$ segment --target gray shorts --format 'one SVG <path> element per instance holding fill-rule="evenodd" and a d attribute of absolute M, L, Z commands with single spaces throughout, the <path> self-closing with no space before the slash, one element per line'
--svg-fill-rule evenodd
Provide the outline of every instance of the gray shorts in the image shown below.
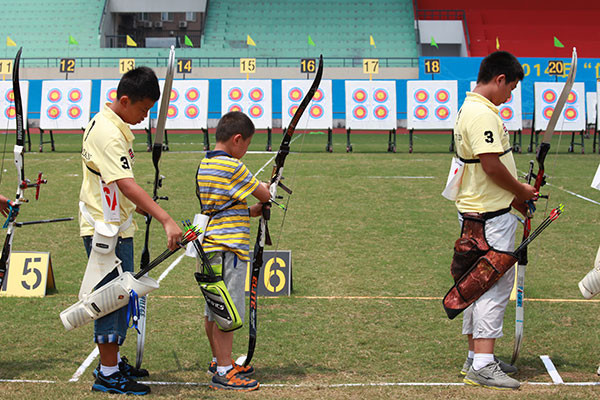
<path fill-rule="evenodd" d="M 243 323 L 245 316 L 245 288 L 247 268 L 247 263 L 239 260 L 236 254 L 229 251 L 222 252 L 210 253 L 208 255 L 210 259 L 211 265 L 223 264 L 223 280 L 241 319 Z M 212 313 L 206 305 L 204 315 L 207 316 L 209 321 L 214 321 Z"/>

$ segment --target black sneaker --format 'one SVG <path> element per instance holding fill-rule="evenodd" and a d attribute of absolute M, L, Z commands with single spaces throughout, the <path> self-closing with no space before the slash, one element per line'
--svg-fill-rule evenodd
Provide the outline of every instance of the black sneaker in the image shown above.
<path fill-rule="evenodd" d="M 151 392 L 150 387 L 137 382 L 136 381 L 125 376 L 122 372 L 118 371 L 107 377 L 105 377 L 100 371 L 97 375 L 97 377 L 92 387 L 92 391 L 97 391 L 115 394 L 145 395 Z"/>
<path fill-rule="evenodd" d="M 247 378 L 249 377 L 240 376 L 235 368 L 232 368 L 227 374 L 223 375 L 219 375 L 219 373 L 215 373 L 213 376 L 209 387 L 215 389 L 231 390 L 242 391 L 250 391 L 255 390 L 259 388 L 259 382 L 253 379 Z"/>
<path fill-rule="evenodd" d="M 143 368 L 138 369 L 133 366 L 129 363 L 127 357 L 123 356 L 118 364 L 119 369 L 125 376 L 130 378 L 136 380 L 143 377 L 149 377 L 149 372 L 145 369 L 141 369 Z M 100 364 L 99 362 L 95 370 L 92 372 L 94 377 L 97 378 L 100 371 Z"/>

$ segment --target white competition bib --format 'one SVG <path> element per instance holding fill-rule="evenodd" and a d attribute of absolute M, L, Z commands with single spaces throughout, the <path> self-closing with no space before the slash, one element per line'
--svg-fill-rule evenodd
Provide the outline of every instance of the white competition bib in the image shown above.
<path fill-rule="evenodd" d="M 450 169 L 447 180 L 446 186 L 441 195 L 449 200 L 455 201 L 460 187 L 464 170 L 464 163 L 457 156 L 453 157 Z"/>
<path fill-rule="evenodd" d="M 195 227 L 200 230 L 200 234 L 198 236 L 198 240 L 200 244 L 202 244 L 205 233 L 206 228 L 210 219 L 209 216 L 199 213 L 201 214 L 195 214 L 193 225 L 197 226 Z M 189 257 L 196 257 L 197 253 L 194 246 L 192 242 L 187 244 L 185 255 Z"/>
<path fill-rule="evenodd" d="M 102 200 L 102 206 L 104 217 L 104 222 L 115 222 L 120 223 L 120 210 L 118 198 L 119 196 L 119 191 L 116 182 L 113 182 L 109 184 L 104 183 L 100 177 L 99 178 L 100 183 L 102 190 L 101 198 Z"/>

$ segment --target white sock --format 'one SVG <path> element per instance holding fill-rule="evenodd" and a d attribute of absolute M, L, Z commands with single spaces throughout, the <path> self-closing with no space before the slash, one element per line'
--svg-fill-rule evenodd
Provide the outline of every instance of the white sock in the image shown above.
<path fill-rule="evenodd" d="M 117 356 L 117 362 L 120 362 L 121 360 L 120 351 L 118 351 Z"/>
<path fill-rule="evenodd" d="M 212 362 L 216 362 L 215 363 L 217 362 L 217 358 L 216 357 L 212 357 Z"/>
<path fill-rule="evenodd" d="M 493 354 L 483 353 L 475 353 L 473 359 L 473 368 L 474 370 L 478 370 L 488 365 L 489 364 L 494 362 L 494 356 Z"/>
<path fill-rule="evenodd" d="M 474 353 L 475 355 L 474 351 L 469 350 L 468 353 L 468 358 L 469 358 L 473 359 L 474 357 Z"/>
<path fill-rule="evenodd" d="M 232 365 L 230 364 L 226 366 L 217 366 L 217 371 L 218 375 L 222 376 L 227 374 L 232 368 Z"/>
<path fill-rule="evenodd" d="M 101 364 L 100 368 L 100 372 L 101 372 L 103 376 L 107 377 L 119 371 L 118 365 L 112 366 L 106 366 Z"/>

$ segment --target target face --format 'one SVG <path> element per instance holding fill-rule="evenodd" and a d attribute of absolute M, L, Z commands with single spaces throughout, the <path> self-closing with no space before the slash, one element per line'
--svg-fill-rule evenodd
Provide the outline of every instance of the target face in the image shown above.
<path fill-rule="evenodd" d="M 419 106 L 415 108 L 414 116 L 418 119 L 421 120 L 426 120 L 429 115 L 429 111 L 427 107 L 425 106 Z"/>
<path fill-rule="evenodd" d="M 543 101 L 547 103 L 548 104 L 553 104 L 557 99 L 557 95 L 555 91 L 551 89 L 548 89 L 543 92 L 542 97 Z"/>
<path fill-rule="evenodd" d="M 367 94 L 365 90 L 363 89 L 356 89 L 353 94 L 352 97 L 355 102 L 360 103 L 364 103 L 367 99 Z"/>
<path fill-rule="evenodd" d="M 14 106 L 9 106 L 5 111 L 5 116 L 8 120 L 12 120 L 14 119 L 16 115 L 16 111 Z"/>
<path fill-rule="evenodd" d="M 322 117 L 324 113 L 324 111 L 322 107 L 319 105 L 317 104 L 310 107 L 309 113 L 312 118 L 318 119 Z"/>
<path fill-rule="evenodd" d="M 254 102 L 258 102 L 262 101 L 264 97 L 264 93 L 262 89 L 258 88 L 253 88 L 252 90 L 251 88 L 249 95 L 250 99 Z"/>
<path fill-rule="evenodd" d="M 106 96 L 106 100 L 109 102 L 114 102 L 117 98 L 117 89 L 111 89 L 107 92 Z"/>
<path fill-rule="evenodd" d="M 389 110 L 385 106 L 381 105 L 379 106 L 377 106 L 374 110 L 374 115 L 376 119 L 382 120 L 386 118 L 389 114 Z"/>
<path fill-rule="evenodd" d="M 288 96 L 290 101 L 293 102 L 300 102 L 302 99 L 304 95 L 302 90 L 299 88 L 295 87 L 290 90 Z"/>
<path fill-rule="evenodd" d="M 171 89 L 170 98 L 170 102 L 176 102 L 179 98 L 179 92 L 174 88 Z"/>
<path fill-rule="evenodd" d="M 567 97 L 566 103 L 569 104 L 573 104 L 577 102 L 578 98 L 577 93 L 571 90 Z"/>
<path fill-rule="evenodd" d="M 508 121 L 512 119 L 514 115 L 514 112 L 512 108 L 508 106 L 504 106 L 500 111 L 500 116 L 503 121 Z"/>
<path fill-rule="evenodd" d="M 424 103 L 428 101 L 429 99 L 429 94 L 426 90 L 420 89 L 416 91 L 414 95 L 414 98 L 417 103 Z"/>
<path fill-rule="evenodd" d="M 196 102 L 200 97 L 200 92 L 195 88 L 191 88 L 186 91 L 185 96 L 186 100 L 190 102 Z"/>
<path fill-rule="evenodd" d="M 567 121 L 573 121 L 577 119 L 578 115 L 578 113 L 576 109 L 572 107 L 567 107 L 564 111 L 564 116 Z"/>
<path fill-rule="evenodd" d="M 254 105 L 250 107 L 249 112 L 251 118 L 259 118 L 263 116 L 264 111 L 261 105 Z"/>
<path fill-rule="evenodd" d="M 243 92 L 240 88 L 236 87 L 234 87 L 230 89 L 228 95 L 229 100 L 234 101 L 241 101 L 243 97 Z"/>
<path fill-rule="evenodd" d="M 176 105 L 172 104 L 170 104 L 167 110 L 167 119 L 175 119 L 178 115 L 178 109 Z"/>
<path fill-rule="evenodd" d="M 448 90 L 444 89 L 440 89 L 436 91 L 435 95 L 435 99 L 440 103 L 446 103 L 449 101 L 450 97 Z"/>
<path fill-rule="evenodd" d="M 437 106 L 435 113 L 437 118 L 442 121 L 448 119 L 450 115 L 450 110 L 445 106 L 439 106 L 438 108 Z"/>
<path fill-rule="evenodd" d="M 554 107 L 550 106 L 548 106 L 543 109 L 543 115 L 545 119 L 549 120 L 551 117 L 553 113 L 554 109 Z"/>
<path fill-rule="evenodd" d="M 62 97 L 62 94 L 60 90 L 56 89 L 53 89 L 48 92 L 48 96 L 47 97 L 50 102 L 55 103 L 60 101 Z"/>
<path fill-rule="evenodd" d="M 190 105 L 186 108 L 185 112 L 185 116 L 190 119 L 192 119 L 196 118 L 199 114 L 200 113 L 199 108 L 195 105 Z"/>
<path fill-rule="evenodd" d="M 368 114 L 366 107 L 359 105 L 354 108 L 352 113 L 354 118 L 358 120 L 362 120 L 366 118 Z"/>
<path fill-rule="evenodd" d="M 82 98 L 82 93 L 80 89 L 76 88 L 73 89 L 68 92 L 68 97 L 71 102 L 75 103 L 79 102 Z"/>
<path fill-rule="evenodd" d="M 82 112 L 81 108 L 76 105 L 72 105 L 68 110 L 68 114 L 69 118 L 74 119 L 76 119 L 80 117 L 82 113 Z"/>
<path fill-rule="evenodd" d="M 8 103 L 14 103 L 14 93 L 12 89 L 11 89 L 6 92 L 5 98 Z"/>
<path fill-rule="evenodd" d="M 228 112 L 243 112 L 243 108 L 238 104 L 233 104 L 228 108 Z"/>
<path fill-rule="evenodd" d="M 47 109 L 47 115 L 50 119 L 55 120 L 59 118 L 61 114 L 61 111 L 59 107 L 57 106 L 52 106 Z"/>
<path fill-rule="evenodd" d="M 296 112 L 298 108 L 298 106 L 296 103 L 288 108 L 288 115 L 289 117 L 293 117 L 293 116 Z"/>
<path fill-rule="evenodd" d="M 315 102 L 321 102 L 324 98 L 324 94 L 323 90 L 319 88 L 314 94 L 312 101 Z"/>

